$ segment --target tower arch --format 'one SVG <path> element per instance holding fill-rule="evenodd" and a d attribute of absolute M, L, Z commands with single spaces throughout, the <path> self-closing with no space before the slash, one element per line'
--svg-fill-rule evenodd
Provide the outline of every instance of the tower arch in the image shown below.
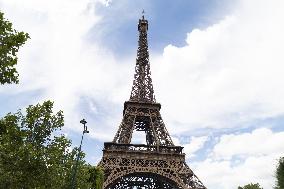
<path fill-rule="evenodd" d="M 106 186 L 106 189 L 131 189 L 135 188 L 156 189 L 162 189 L 160 188 L 167 189 L 178 189 L 180 188 L 177 183 L 176 183 L 172 180 L 166 176 L 164 176 L 160 174 L 154 173 L 150 171 L 144 172 L 140 172 L 130 171 L 133 173 L 126 174 L 117 178 L 108 186 Z"/>

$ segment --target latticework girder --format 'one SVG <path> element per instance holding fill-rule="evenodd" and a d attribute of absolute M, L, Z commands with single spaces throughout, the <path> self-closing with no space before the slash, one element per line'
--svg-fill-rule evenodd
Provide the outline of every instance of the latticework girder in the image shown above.
<path fill-rule="evenodd" d="M 103 157 L 99 164 L 104 170 L 105 176 L 104 189 L 195 189 L 207 189 L 205 187 L 185 162 L 185 155 L 182 151 L 183 147 L 179 146 L 175 146 L 166 128 L 161 116 L 160 111 L 161 106 L 155 99 L 151 76 L 149 58 L 147 39 L 148 21 L 143 17 L 139 21 L 138 27 L 139 35 L 138 47 L 134 78 L 132 89 L 129 101 L 124 103 L 123 118 L 118 130 L 112 142 L 104 143 Z M 135 131 L 145 132 L 146 140 L 146 144 L 132 144 L 132 136 Z"/>
<path fill-rule="evenodd" d="M 130 101 L 141 102 L 148 102 L 152 103 L 156 101 L 155 98 L 154 93 L 151 76 L 148 47 L 147 36 L 148 25 L 148 21 L 144 19 L 144 15 L 143 18 L 139 20 L 138 29 L 139 33 L 139 37 L 137 55 L 133 84 L 130 99 Z"/>

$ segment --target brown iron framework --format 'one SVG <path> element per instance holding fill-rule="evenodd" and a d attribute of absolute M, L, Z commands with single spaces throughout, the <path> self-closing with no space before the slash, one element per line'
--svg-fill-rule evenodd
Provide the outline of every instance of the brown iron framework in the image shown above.
<path fill-rule="evenodd" d="M 108 142 L 104 143 L 103 157 L 99 164 L 104 169 L 105 175 L 105 179 L 103 187 L 107 189 L 159 189 L 163 188 L 168 189 L 207 189 L 205 187 L 185 162 L 185 155 L 181 146 L 175 146 L 167 130 L 160 114 L 161 105 L 156 102 L 152 82 L 150 68 L 148 47 L 147 38 L 148 22 L 143 15 L 138 24 L 139 38 L 137 55 L 133 85 L 129 101 L 124 102 L 123 118 L 118 130 L 112 142 Z M 146 135 L 146 144 L 131 144 L 132 135 L 134 131 L 143 131 Z"/>

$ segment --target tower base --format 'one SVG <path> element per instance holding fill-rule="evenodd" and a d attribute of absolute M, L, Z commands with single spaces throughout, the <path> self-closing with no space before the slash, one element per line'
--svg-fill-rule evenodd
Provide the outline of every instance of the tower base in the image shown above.
<path fill-rule="evenodd" d="M 105 175 L 105 180 L 103 186 L 104 189 L 121 189 L 144 188 L 159 189 L 163 188 L 174 189 L 206 189 L 185 162 L 185 154 L 182 153 L 182 147 L 178 146 L 160 146 L 136 145 L 130 144 L 104 143 L 103 157 L 99 165 L 104 169 Z"/>

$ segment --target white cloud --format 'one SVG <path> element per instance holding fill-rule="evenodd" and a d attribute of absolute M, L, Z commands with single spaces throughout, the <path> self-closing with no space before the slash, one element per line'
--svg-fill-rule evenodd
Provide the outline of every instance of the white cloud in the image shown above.
<path fill-rule="evenodd" d="M 203 30 L 196 29 L 187 35 L 187 45 L 183 47 L 167 46 L 162 57 L 156 56 L 153 62 L 153 73 L 157 97 L 163 105 L 163 116 L 166 120 L 170 133 L 190 135 L 190 130 L 206 128 L 240 128 L 248 123 L 273 117 L 281 116 L 284 112 L 283 95 L 284 76 L 282 72 L 284 68 L 284 55 L 282 51 L 282 45 L 284 41 L 284 24 L 282 20 L 283 16 L 284 1 L 264 1 L 239 1 L 239 6 L 229 15 L 219 22 Z M 208 188 L 215 189 L 230 189 L 250 183 L 260 183 L 264 189 L 271 189 L 275 182 L 274 173 L 277 159 L 284 154 L 283 143 L 283 132 L 273 132 L 265 127 L 249 133 L 237 134 L 230 134 L 222 136 L 219 143 L 215 145 L 205 161 L 189 162 L 195 172 Z"/>
<path fill-rule="evenodd" d="M 208 141 L 208 136 L 204 136 L 200 137 L 191 137 L 190 142 L 190 143 L 182 145 L 184 148 L 184 152 L 187 156 L 187 158 L 195 156 L 195 154 L 194 153 L 203 148 L 206 141 Z"/>
<path fill-rule="evenodd" d="M 195 163 L 196 172 L 202 179 L 208 188 L 216 189 L 220 188 L 229 189 L 250 183 L 259 183 L 265 189 L 271 189 L 275 181 L 274 175 L 277 161 L 279 157 L 283 156 L 284 152 L 284 132 L 273 133 L 270 129 L 261 128 L 255 130 L 250 133 L 224 135 L 220 137 L 220 141 L 214 147 L 212 151 L 208 156 L 206 160 L 201 162 Z"/>
<path fill-rule="evenodd" d="M 78 1 L 74 0 L 46 1 L 28 0 L 24 2 L 17 0 L 11 0 L 7 1 L 1 1 L 1 5 L 6 16 L 13 24 L 16 29 L 28 32 L 31 38 L 21 50 L 19 54 L 19 62 L 18 69 L 20 76 L 20 84 L 15 86 L 4 86 L 0 91 L 3 94 L 21 94 L 31 91 L 39 91 L 40 94 L 34 99 L 30 99 L 27 104 L 34 104 L 47 99 L 55 100 L 56 109 L 64 110 L 66 130 L 82 131 L 78 123 L 81 118 L 86 116 L 86 112 L 82 112 L 78 107 L 81 99 L 86 96 L 90 99 L 100 103 L 102 101 L 113 106 L 118 102 L 123 102 L 129 91 L 128 86 L 131 82 L 121 82 L 131 77 L 131 70 L 125 64 L 121 65 L 114 58 L 111 52 L 95 43 L 91 44 L 85 39 L 88 31 L 102 19 L 96 14 L 95 9 L 98 2 L 108 6 L 109 1 L 92 1 L 88 0 Z M 109 140 L 113 137 L 110 133 L 114 132 L 114 128 L 118 125 L 119 119 L 117 115 L 109 115 L 104 118 L 103 126 L 95 128 L 95 132 L 92 136 L 100 140 Z M 93 110 L 96 108 L 94 104 L 88 108 Z M 99 112 L 93 112 L 95 116 Z M 99 125 L 99 122 L 92 125 Z M 94 127 L 89 129 L 93 131 Z M 105 132 L 106 128 L 109 133 Z"/>
<path fill-rule="evenodd" d="M 163 104 L 162 115 L 171 134 L 180 134 L 191 135 L 185 131 L 206 128 L 228 128 L 238 126 L 251 121 L 280 115 L 284 113 L 284 105 L 282 100 L 284 79 L 282 73 L 284 56 L 281 50 L 283 38 L 284 25 L 281 19 L 283 3 L 279 1 L 268 2 L 263 0 L 253 4 L 242 0 L 231 14 L 215 24 L 203 30 L 195 29 L 186 38 L 187 45 L 183 47 L 167 46 L 162 56 L 151 54 L 152 69 L 155 90 L 158 101 Z M 101 18 L 95 14 L 95 4 L 88 0 L 80 1 L 41 1 L 29 0 L 24 3 L 17 0 L 2 1 L 3 10 L 18 29 L 26 31 L 31 35 L 32 39 L 25 45 L 20 54 L 21 65 L 19 64 L 21 85 L 13 87 L 7 86 L 2 88 L 1 93 L 16 93 L 41 89 L 42 95 L 37 99 L 32 99 L 30 104 L 38 102 L 39 100 L 51 98 L 55 101 L 59 109 L 63 109 L 65 113 L 68 127 L 77 128 L 71 123 L 82 117 L 82 113 L 76 109 L 82 96 L 87 96 L 96 101 L 116 106 L 128 98 L 133 71 L 133 56 L 125 60 L 126 64 L 120 64 L 107 49 L 94 43 L 90 44 L 84 37 L 91 27 L 97 24 Z M 121 113 L 109 116 L 103 124 L 113 135 L 119 124 Z M 106 136 L 104 130 L 99 127 L 96 135 Z M 100 138 L 110 140 L 113 136 Z"/>
<path fill-rule="evenodd" d="M 232 13 L 217 23 L 203 30 L 195 29 L 188 34 L 186 39 L 187 45 L 180 47 L 176 47 L 170 44 L 166 47 L 162 56 L 157 55 L 153 60 L 153 72 L 154 82 L 158 100 L 163 104 L 163 115 L 167 120 L 171 133 L 181 133 L 191 129 L 210 128 L 224 128 L 241 127 L 246 123 L 256 120 L 279 116 L 284 114 L 284 102 L 282 99 L 284 95 L 283 84 L 284 86 L 284 76 L 282 72 L 284 69 L 284 55 L 282 48 L 284 41 L 284 23 L 281 18 L 284 18 L 284 2 L 280 0 L 270 1 L 263 0 L 257 1 L 248 1 L 242 0 Z"/>
<path fill-rule="evenodd" d="M 197 165 L 195 172 L 205 184 L 207 188 L 216 189 L 228 189 L 237 188 L 238 186 L 242 186 L 251 183 L 258 183 L 265 189 L 271 189 L 274 184 L 274 174 L 276 162 L 276 158 L 269 156 L 261 156 L 259 157 L 248 157 L 243 164 L 241 164 L 238 166 L 232 166 L 230 161 L 217 161 L 207 160 Z"/>
<path fill-rule="evenodd" d="M 232 134 L 224 135 L 220 138 L 220 142 L 214 147 L 213 152 L 214 158 L 221 159 L 229 159 L 229 160 L 235 156 L 247 157 L 248 156 L 256 156 L 271 155 L 275 153 L 279 154 L 280 153 L 284 153 L 284 132 L 273 133 L 272 131 L 266 128 L 255 129 L 252 133 L 247 133 L 236 135 Z"/>

